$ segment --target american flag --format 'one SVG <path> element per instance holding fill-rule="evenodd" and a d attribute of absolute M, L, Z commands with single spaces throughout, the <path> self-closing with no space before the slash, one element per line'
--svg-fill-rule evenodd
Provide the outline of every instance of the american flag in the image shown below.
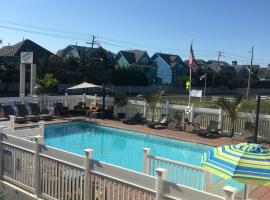
<path fill-rule="evenodd" d="M 195 59 L 193 49 L 191 44 L 190 50 L 189 63 L 188 64 L 190 65 L 188 65 L 190 69 L 194 72 L 196 72 L 197 68 L 197 65 Z"/>

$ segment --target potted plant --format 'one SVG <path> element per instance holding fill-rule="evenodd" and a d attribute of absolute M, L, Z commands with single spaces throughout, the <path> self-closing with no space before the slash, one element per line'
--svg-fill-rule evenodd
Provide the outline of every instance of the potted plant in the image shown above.
<path fill-rule="evenodd" d="M 158 93 L 147 93 L 142 95 L 145 99 L 149 106 L 151 114 L 151 120 L 154 121 L 156 109 L 157 104 L 159 103 L 164 92 L 162 91 Z"/>
<path fill-rule="evenodd" d="M 53 74 L 46 73 L 43 78 L 38 80 L 38 83 L 36 89 L 36 93 L 41 95 L 42 113 L 48 113 L 47 107 L 48 101 L 47 97 L 49 93 L 51 93 L 55 91 L 58 81 L 54 78 Z"/>
<path fill-rule="evenodd" d="M 231 123 L 230 125 L 231 127 L 231 132 L 230 136 L 233 137 L 234 135 L 235 128 L 235 124 L 237 117 L 239 111 L 245 99 L 245 94 L 241 94 L 237 96 L 236 97 L 234 101 L 230 101 L 225 98 L 222 98 L 216 101 L 217 106 L 218 105 L 225 111 L 229 118 Z"/>
<path fill-rule="evenodd" d="M 122 108 L 127 105 L 128 101 L 128 100 L 127 96 L 123 93 L 116 93 L 115 96 L 114 101 L 114 105 L 116 105 L 119 109 L 120 107 L 120 111 L 122 111 L 118 113 L 118 119 L 126 118 L 125 117 L 125 113 L 123 113 Z"/>

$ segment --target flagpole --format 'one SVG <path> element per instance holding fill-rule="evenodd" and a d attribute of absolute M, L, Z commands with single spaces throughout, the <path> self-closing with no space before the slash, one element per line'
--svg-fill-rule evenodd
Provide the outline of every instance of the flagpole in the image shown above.
<path fill-rule="evenodd" d="M 204 99 L 205 101 L 206 90 L 207 80 L 206 82 L 207 75 L 205 78 L 204 93 Z"/>
<path fill-rule="evenodd" d="M 189 76 L 189 80 L 190 84 L 189 89 L 189 97 L 188 106 L 190 110 L 191 98 L 191 94 L 192 80 L 192 71 L 190 66 L 189 68 L 189 74 L 190 72 Z M 191 48 L 193 44 L 193 38 L 191 41 Z"/>

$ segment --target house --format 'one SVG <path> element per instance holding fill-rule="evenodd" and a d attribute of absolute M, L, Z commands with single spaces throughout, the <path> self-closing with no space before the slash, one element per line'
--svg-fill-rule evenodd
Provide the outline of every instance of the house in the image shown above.
<path fill-rule="evenodd" d="M 152 85 L 156 83 L 157 75 L 156 65 L 155 64 L 150 58 L 146 51 L 136 50 L 122 50 L 116 55 L 115 60 L 115 68 L 127 68 L 132 67 L 142 71 L 145 72 L 149 82 L 148 81 L 149 85 Z"/>
<path fill-rule="evenodd" d="M 11 45 L 5 46 L 0 49 L 0 58 L 6 62 L 7 64 L 11 64 L 11 65 L 15 64 L 17 65 L 20 61 L 20 56 L 21 52 L 33 52 L 33 55 L 34 63 L 38 64 L 41 60 L 45 58 L 52 59 L 58 59 L 56 55 L 39 45 L 32 41 L 28 39 L 26 39 L 14 45 Z"/>
<path fill-rule="evenodd" d="M 155 53 L 151 58 L 151 59 L 155 64 L 156 62 L 157 70 L 157 76 L 160 81 L 161 84 L 168 84 L 177 85 L 177 78 L 180 76 L 186 76 L 188 71 L 186 63 L 183 62 L 181 58 L 177 55 L 168 54 L 162 53 Z"/>
<path fill-rule="evenodd" d="M 83 55 L 87 57 L 88 58 L 90 58 L 92 53 L 93 53 L 97 51 L 100 48 L 93 48 L 93 52 L 91 47 L 80 46 L 76 45 L 68 45 L 67 47 L 58 51 L 57 51 L 56 55 L 63 59 L 71 58 L 69 57 L 79 58 Z M 106 53 L 108 60 L 111 60 L 109 61 L 113 62 L 115 56 L 116 55 L 111 52 L 104 49 Z"/>
<path fill-rule="evenodd" d="M 233 61 L 232 64 L 232 68 L 233 66 L 236 72 L 238 77 L 247 78 L 249 77 L 249 71 L 250 67 L 249 63 L 248 65 L 241 65 L 237 64 L 237 61 Z M 260 65 L 252 65 L 252 69 L 251 70 L 252 74 L 256 74 L 259 75 L 260 67 Z"/>

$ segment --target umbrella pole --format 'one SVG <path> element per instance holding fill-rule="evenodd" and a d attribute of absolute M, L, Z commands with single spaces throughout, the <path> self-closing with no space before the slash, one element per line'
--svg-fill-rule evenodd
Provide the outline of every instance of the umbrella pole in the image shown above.
<path fill-rule="evenodd" d="M 244 200 L 247 200 L 248 198 L 249 188 L 248 184 L 245 184 L 244 188 L 245 186 L 244 191 Z"/>

